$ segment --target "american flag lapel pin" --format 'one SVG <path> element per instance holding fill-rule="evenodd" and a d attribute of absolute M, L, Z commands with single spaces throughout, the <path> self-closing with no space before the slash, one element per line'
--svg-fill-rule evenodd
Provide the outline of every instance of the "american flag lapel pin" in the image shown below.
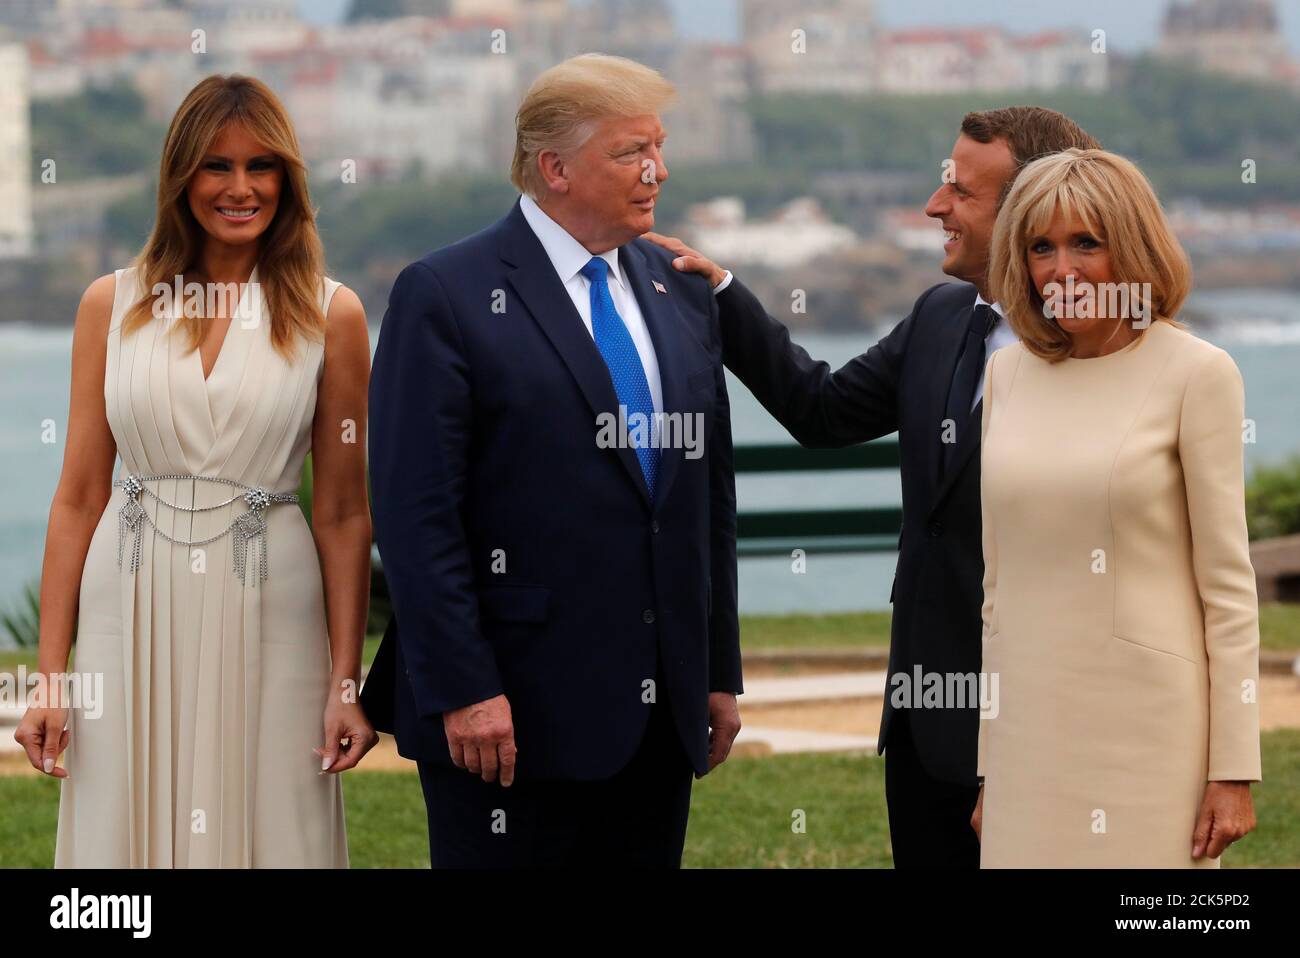
<path fill-rule="evenodd" d="M 666 287 L 658 281 L 652 281 L 654 289 L 659 293 L 663 294 L 667 293 Z"/>

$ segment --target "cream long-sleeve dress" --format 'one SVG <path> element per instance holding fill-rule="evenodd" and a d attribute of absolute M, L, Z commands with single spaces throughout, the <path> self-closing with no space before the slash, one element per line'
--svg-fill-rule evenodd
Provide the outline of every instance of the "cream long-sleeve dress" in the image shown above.
<path fill-rule="evenodd" d="M 320 775 L 320 760 L 310 749 L 321 744 L 330 665 L 320 564 L 310 530 L 297 503 L 273 503 L 266 509 L 268 578 L 259 582 L 259 543 L 249 543 L 247 584 L 235 572 L 230 533 L 200 548 L 175 545 L 143 526 L 139 569 L 131 573 L 132 533 L 126 535 L 119 568 L 119 513 L 126 492 L 116 486 L 88 548 L 81 585 L 74 672 L 103 675 L 103 700 L 96 709 L 72 709 L 57 832 L 55 867 L 347 867 L 341 783 L 337 775 Z M 140 292 L 134 268 L 117 271 L 105 374 L 106 411 L 124 474 L 221 476 L 272 492 L 296 492 L 311 433 L 324 345 L 299 339 L 297 361 L 289 363 L 270 344 L 270 322 L 254 296 L 252 317 L 233 320 L 206 383 L 198 350 L 186 353 L 183 335 L 164 336 L 171 314 L 123 336 L 120 323 Z M 240 496 L 229 506 L 196 513 L 169 508 L 148 494 L 138 500 L 155 523 L 175 539 L 200 540 L 216 534 L 247 510 L 240 488 L 192 479 L 146 483 L 168 503 L 202 507 Z M 326 311 L 338 283 L 326 280 L 322 303 Z"/>
<path fill-rule="evenodd" d="M 983 405 L 981 466 L 984 559 L 983 668 L 998 689 L 979 728 L 979 773 L 985 777 L 981 866 L 1215 867 L 1217 860 L 1191 858 L 1192 834 L 1207 780 L 1259 780 L 1258 600 L 1248 548 L 1243 483 L 1244 382 L 1228 353 L 1167 322 L 1154 322 L 1134 343 L 1106 356 L 1050 364 L 1016 344 L 993 353 L 987 365 Z"/>

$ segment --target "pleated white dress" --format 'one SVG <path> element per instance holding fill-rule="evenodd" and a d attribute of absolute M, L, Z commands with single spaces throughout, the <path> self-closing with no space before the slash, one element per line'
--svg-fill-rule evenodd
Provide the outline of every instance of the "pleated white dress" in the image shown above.
<path fill-rule="evenodd" d="M 268 578 L 259 582 L 257 541 L 249 543 L 247 584 L 236 574 L 230 533 L 201 548 L 172 544 L 144 525 L 139 570 L 129 571 L 133 536 L 128 530 L 119 567 L 119 512 L 127 494 L 116 486 L 90 543 L 82 578 L 73 670 L 103 675 L 103 701 L 99 708 L 73 710 L 58 821 L 55 867 L 346 867 L 348 862 L 341 781 L 323 774 L 312 748 L 321 744 L 330 665 L 321 571 L 312 535 L 297 503 L 273 503 L 266 509 Z M 219 476 L 272 492 L 295 492 L 310 439 L 324 345 L 299 339 L 297 358 L 290 364 L 271 345 L 269 319 L 252 296 L 252 318 L 232 320 L 211 375 L 205 382 L 198 350 L 186 352 L 184 336 L 164 334 L 175 320 L 169 315 L 122 336 L 122 317 L 140 294 L 134 268 L 118 270 L 105 374 L 106 411 L 124 474 Z M 148 494 L 138 498 L 155 525 L 176 540 L 196 541 L 217 534 L 248 509 L 239 488 L 199 479 L 145 483 L 166 502 L 195 508 L 235 499 L 233 504 L 197 513 L 170 508 Z M 339 284 L 326 279 L 322 300 L 325 310 Z"/>

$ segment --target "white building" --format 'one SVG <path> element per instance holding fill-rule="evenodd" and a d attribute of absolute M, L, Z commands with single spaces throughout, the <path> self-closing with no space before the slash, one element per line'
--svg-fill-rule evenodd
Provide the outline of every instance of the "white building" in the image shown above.
<path fill-rule="evenodd" d="M 914 94 L 958 93 L 970 90 L 992 91 L 1069 89 L 1094 91 L 1107 89 L 1108 76 L 1106 55 L 1092 52 L 1090 34 L 1082 31 L 1054 31 L 1026 36 L 1015 36 L 999 28 L 964 28 L 926 27 L 882 33 L 876 48 L 876 86 L 883 91 Z"/>
<path fill-rule="evenodd" d="M 1166 10 L 1157 54 L 1163 58 L 1195 66 L 1200 69 L 1260 82 L 1293 83 L 1295 70 L 1289 59 L 1286 42 L 1281 30 L 1276 4 L 1271 0 L 1175 0 Z"/>
<path fill-rule="evenodd" d="M 517 85 L 517 57 L 492 53 L 492 32 L 504 23 L 491 18 L 411 18 L 366 21 L 318 31 L 305 45 L 254 54 L 251 71 L 279 92 L 297 127 L 305 155 L 334 167 L 343 160 L 354 160 L 359 176 L 383 179 L 399 177 L 417 167 L 425 177 L 448 172 L 508 171 Z"/>
<path fill-rule="evenodd" d="M 691 207 L 687 213 L 688 232 L 695 246 L 708 252 L 715 261 L 778 268 L 798 266 L 823 256 L 854 247 L 859 242 L 856 234 L 849 228 L 831 221 L 813 198 L 798 198 L 787 204 L 771 217 L 760 221 L 746 221 L 744 202 L 737 197 L 723 197 Z"/>
<path fill-rule="evenodd" d="M 1021 88 L 1043 90 L 1062 89 L 1096 91 L 1106 91 L 1109 82 L 1108 57 L 1102 52 L 1093 52 L 1091 34 L 1080 31 L 1050 31 L 1034 35 L 1013 38 L 1012 44 L 1021 72 Z"/>
<path fill-rule="evenodd" d="M 753 162 L 756 144 L 752 121 L 746 102 L 749 95 L 747 72 L 748 62 L 744 48 L 736 45 L 683 43 L 669 71 L 670 78 L 677 88 L 677 102 L 664 119 L 668 137 L 665 152 L 670 168 L 674 162 L 722 164 Z"/>
<path fill-rule="evenodd" d="M 751 58 L 755 88 L 766 93 L 786 92 L 855 94 L 870 91 L 872 84 L 875 19 L 875 0 L 804 0 L 798 4 L 783 0 L 741 0 L 740 12 L 742 40 Z"/>
<path fill-rule="evenodd" d="M 892 207 L 881 211 L 880 224 L 883 237 L 904 250 L 929 254 L 942 254 L 945 238 L 939 221 L 926 215 L 922 210 L 911 207 Z"/>
<path fill-rule="evenodd" d="M 32 179 L 27 58 L 25 48 L 20 44 L 0 45 L 0 182 L 5 185 L 4 203 L 0 203 L 0 258 L 17 258 L 32 255 L 34 235 L 31 206 Z"/>
<path fill-rule="evenodd" d="M 876 78 L 880 90 L 890 92 L 924 94 L 955 92 L 974 89 L 993 90 L 1005 88 L 1013 82 L 1018 71 L 1012 61 L 1002 31 L 968 28 L 923 27 L 889 32 L 881 36 L 877 49 Z"/>

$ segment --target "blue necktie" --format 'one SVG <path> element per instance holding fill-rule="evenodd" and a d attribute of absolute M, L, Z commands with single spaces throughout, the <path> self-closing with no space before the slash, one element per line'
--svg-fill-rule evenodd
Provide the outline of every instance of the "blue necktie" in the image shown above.
<path fill-rule="evenodd" d="M 627 411 L 628 423 L 635 425 L 634 415 L 640 413 L 646 417 L 644 429 L 641 433 L 645 438 L 645 444 L 635 444 L 635 449 L 650 496 L 653 501 L 659 461 L 658 450 L 650 444 L 653 433 L 654 406 L 647 378 L 634 342 L 610 295 L 607 281 L 608 263 L 600 257 L 593 257 L 580 271 L 590 282 L 589 294 L 594 341 L 609 370 L 618 401 Z"/>

